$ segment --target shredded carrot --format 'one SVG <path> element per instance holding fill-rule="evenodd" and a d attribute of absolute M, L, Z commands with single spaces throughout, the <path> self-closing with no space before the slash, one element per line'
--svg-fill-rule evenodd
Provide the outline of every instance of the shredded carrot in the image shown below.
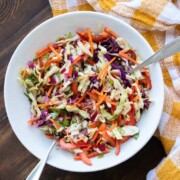
<path fill-rule="evenodd" d="M 93 88 L 92 93 L 95 93 L 99 95 L 102 95 L 102 93 L 94 89 Z"/>
<path fill-rule="evenodd" d="M 82 44 L 85 44 L 87 41 L 86 40 L 82 40 Z"/>
<path fill-rule="evenodd" d="M 75 64 L 81 60 L 82 58 L 82 56 L 78 56 L 73 62 L 73 64 Z"/>
<path fill-rule="evenodd" d="M 139 100 L 139 96 L 137 96 L 132 99 L 133 102 L 137 102 Z"/>
<path fill-rule="evenodd" d="M 49 139 L 54 139 L 54 135 L 52 134 L 45 134 L 45 136 Z"/>
<path fill-rule="evenodd" d="M 42 104 L 38 104 L 35 106 L 43 108 L 50 105 L 48 104 L 50 103 L 46 103 Z"/>
<path fill-rule="evenodd" d="M 96 131 L 93 136 L 91 140 L 94 141 L 95 141 L 99 134 L 99 133 L 100 132 Z"/>
<path fill-rule="evenodd" d="M 36 121 L 37 120 L 31 119 L 29 121 L 28 119 L 28 124 L 33 125 Z"/>
<path fill-rule="evenodd" d="M 93 153 L 89 153 L 87 156 L 88 158 L 92 158 L 98 156 L 100 154 L 97 152 L 91 152 Z M 109 150 L 105 150 L 104 152 L 103 150 L 103 154 L 105 154 L 109 153 Z"/>
<path fill-rule="evenodd" d="M 112 115 L 113 115 L 116 108 L 116 106 L 114 105 L 112 105 L 110 110 Z"/>
<path fill-rule="evenodd" d="M 67 136 L 71 144 L 74 144 L 73 141 L 68 133 L 66 133 Z"/>
<path fill-rule="evenodd" d="M 123 53 L 126 53 L 130 50 L 128 49 L 124 49 L 119 52 Z"/>
<path fill-rule="evenodd" d="M 138 81 L 140 82 L 138 83 L 143 84 L 141 83 L 145 84 L 148 89 L 152 89 L 150 88 L 152 87 L 150 78 L 146 77 L 144 78 L 146 79 L 142 79 Z"/>
<path fill-rule="evenodd" d="M 129 140 L 130 138 L 130 136 L 124 136 L 122 140 L 121 141 L 120 139 L 121 143 L 123 143 Z"/>
<path fill-rule="evenodd" d="M 73 82 L 71 85 L 72 90 L 75 95 L 77 95 L 81 92 L 78 91 L 78 83 L 77 82 Z"/>
<path fill-rule="evenodd" d="M 117 124 L 117 120 L 112 120 L 111 123 L 111 125 L 116 124 Z"/>
<path fill-rule="evenodd" d="M 121 114 L 119 114 L 118 117 L 117 122 L 118 120 L 118 125 L 121 126 L 122 126 Z"/>
<path fill-rule="evenodd" d="M 60 53 L 61 49 L 61 47 L 58 47 L 58 53 Z"/>
<path fill-rule="evenodd" d="M 39 57 L 41 57 L 46 53 L 50 52 L 50 49 L 48 48 L 44 48 L 40 49 L 40 50 L 36 52 L 36 55 Z"/>
<path fill-rule="evenodd" d="M 98 156 L 100 154 L 97 152 L 93 152 L 87 155 L 88 158 L 92 158 Z"/>
<path fill-rule="evenodd" d="M 81 160 L 81 157 L 79 155 L 75 155 L 74 158 L 74 160 Z"/>
<path fill-rule="evenodd" d="M 59 129 L 60 127 L 60 126 L 57 122 L 52 119 L 49 120 L 52 122 L 56 129 Z"/>
<path fill-rule="evenodd" d="M 76 58 L 73 62 L 72 64 L 75 64 L 82 60 L 84 57 L 85 59 L 89 57 L 88 56 L 86 53 L 85 55 L 81 55 Z"/>
<path fill-rule="evenodd" d="M 101 132 L 105 130 L 106 130 L 106 125 L 107 124 L 103 123 L 99 126 L 98 130 Z"/>
<path fill-rule="evenodd" d="M 89 126 L 90 128 L 94 128 L 98 126 L 99 122 L 100 121 L 95 121 L 89 124 Z"/>
<path fill-rule="evenodd" d="M 26 76 L 27 72 L 27 71 L 25 68 L 22 75 L 23 80 Z"/>
<path fill-rule="evenodd" d="M 132 94 L 136 92 L 137 92 L 137 90 L 136 86 L 132 85 L 131 90 L 132 88 Z M 140 84 L 140 81 L 139 82 Z"/>
<path fill-rule="evenodd" d="M 93 88 L 92 93 L 96 93 L 96 94 L 101 96 L 102 94 L 102 93 L 94 89 Z"/>
<path fill-rule="evenodd" d="M 91 145 L 88 145 L 86 149 L 85 147 L 83 150 L 88 151 L 90 148 L 91 150 Z"/>
<path fill-rule="evenodd" d="M 102 140 L 101 137 L 96 141 L 96 145 L 98 145 L 101 141 Z"/>
<path fill-rule="evenodd" d="M 106 130 L 102 132 L 102 136 L 105 140 L 106 138 L 106 141 L 110 143 L 112 147 L 113 146 L 114 147 L 115 146 L 115 142 L 114 139 L 109 136 L 108 135 L 106 131 Z"/>
<path fill-rule="evenodd" d="M 108 103 L 114 105 L 116 105 L 116 103 L 111 101 L 112 100 L 107 97 L 105 99 L 105 101 Z M 94 89 L 93 88 L 92 93 L 95 93 L 101 96 L 102 96 L 102 93 L 98 92 L 98 91 Z"/>
<path fill-rule="evenodd" d="M 105 84 L 102 89 L 101 92 L 102 93 L 106 90 L 107 86 L 106 84 Z"/>
<path fill-rule="evenodd" d="M 82 102 L 87 94 L 87 92 L 85 92 L 83 96 L 80 98 L 79 99 L 76 103 L 78 103 L 78 104 Z"/>
<path fill-rule="evenodd" d="M 48 62 L 47 60 L 43 66 L 47 67 L 52 63 L 57 63 L 61 61 L 58 59 L 49 59 Z"/>
<path fill-rule="evenodd" d="M 101 35 L 91 35 L 92 39 L 92 41 L 97 43 L 100 42 L 101 42 L 109 37 L 109 34 L 105 32 L 102 32 Z M 83 39 L 87 41 L 88 40 L 88 36 L 86 32 L 79 31 L 75 32 Z"/>
<path fill-rule="evenodd" d="M 50 96 L 52 91 L 54 87 L 52 84 L 48 90 L 47 94 L 45 94 L 49 97 Z"/>
<path fill-rule="evenodd" d="M 105 101 L 110 104 L 116 106 L 116 102 L 112 102 L 111 99 L 107 98 L 106 97 Z"/>
<path fill-rule="evenodd" d="M 72 77 L 73 69 L 73 65 L 71 65 L 69 69 L 68 77 Z"/>
<path fill-rule="evenodd" d="M 114 128 L 117 127 L 117 122 L 115 123 L 113 123 L 110 128 L 109 130 L 110 132 L 113 131 Z"/>
<path fill-rule="evenodd" d="M 150 78 L 147 78 L 147 88 L 150 89 L 152 88 L 152 86 Z"/>
<path fill-rule="evenodd" d="M 93 42 L 92 39 L 91 32 L 90 28 L 87 28 L 87 33 L 89 41 L 91 53 L 93 54 L 94 52 Z"/>
<path fill-rule="evenodd" d="M 105 65 L 100 72 L 97 78 L 98 79 L 100 79 L 101 77 L 101 79 L 106 75 L 108 67 L 116 58 L 115 56 L 114 58 L 113 58 L 106 64 Z"/>
<path fill-rule="evenodd" d="M 124 52 L 120 51 L 119 54 L 119 56 L 124 58 L 132 62 L 137 65 L 139 65 L 139 63 L 137 61 L 130 57 L 126 54 Z"/>
<path fill-rule="evenodd" d="M 88 59 L 86 61 L 92 65 L 97 64 L 93 61 Z"/>
<path fill-rule="evenodd" d="M 98 108 L 99 108 L 99 106 L 103 103 L 107 96 L 105 93 L 104 95 L 102 95 L 98 102 L 99 103 L 96 103 L 95 107 Z"/>
<path fill-rule="evenodd" d="M 87 94 L 91 97 L 89 98 L 93 99 L 97 101 L 98 99 L 98 98 L 97 94 L 95 94 L 91 92 L 87 92 Z"/>
<path fill-rule="evenodd" d="M 151 89 L 152 86 L 149 73 L 147 72 L 142 73 L 144 74 L 146 80 L 147 88 L 150 89 Z"/>
<path fill-rule="evenodd" d="M 92 158 L 98 156 L 100 154 L 97 152 L 92 152 L 88 154 L 87 155 L 88 158 Z M 81 160 L 81 157 L 79 155 L 75 155 L 74 158 L 74 160 Z M 110 153 L 108 152 L 110 151 L 106 150 L 102 152 L 104 153 L 102 154 L 105 154 Z"/>
<path fill-rule="evenodd" d="M 42 67 L 43 66 L 43 62 L 41 57 L 39 57 L 39 61 L 37 62 L 39 62 L 39 66 Z"/>
<path fill-rule="evenodd" d="M 54 48 L 51 44 L 48 44 L 49 49 L 51 49 L 51 51 L 58 57 L 58 61 L 59 59 L 61 62 L 62 58 L 60 55 Z"/>
<path fill-rule="evenodd" d="M 119 36 L 109 28 L 107 26 L 106 28 L 105 26 L 104 31 L 115 38 L 118 38 Z"/>
<path fill-rule="evenodd" d="M 44 88 L 40 87 L 40 90 L 43 94 L 44 92 Z"/>
<path fill-rule="evenodd" d="M 47 48 L 43 48 L 39 50 L 36 52 L 36 55 L 40 56 L 39 55 L 41 54 L 43 54 L 41 53 L 47 50 Z"/>
<path fill-rule="evenodd" d="M 47 80 L 48 84 L 51 80 L 50 77 L 48 77 Z"/>
<path fill-rule="evenodd" d="M 119 155 L 120 151 L 120 140 L 116 140 L 116 147 L 115 154 L 118 155 Z"/>
<path fill-rule="evenodd" d="M 134 82 L 138 85 L 139 85 L 139 81 L 137 80 Z"/>
<path fill-rule="evenodd" d="M 149 72 L 146 71 L 142 73 L 146 75 L 145 76 L 149 77 L 150 79 L 150 75 Z"/>

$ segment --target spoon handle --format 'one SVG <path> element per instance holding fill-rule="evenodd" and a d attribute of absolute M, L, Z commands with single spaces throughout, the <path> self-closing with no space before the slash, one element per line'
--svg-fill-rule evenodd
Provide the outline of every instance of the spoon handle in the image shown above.
<path fill-rule="evenodd" d="M 56 142 L 57 141 L 53 141 L 53 142 L 49 148 L 46 155 L 45 155 L 35 167 L 31 172 L 26 179 L 27 180 L 39 180 L 41 174 L 46 163 L 47 159 L 49 155 L 49 154 L 54 146 Z"/>
<path fill-rule="evenodd" d="M 132 73 L 137 70 L 141 69 L 143 67 L 158 61 L 165 58 L 170 56 L 178 52 L 180 52 L 180 35 L 179 37 L 175 39 L 175 40 L 171 42 L 166 45 L 156 53 L 150 57 L 145 61 L 143 62 L 139 65 L 133 69 L 131 70 L 131 74 Z"/>

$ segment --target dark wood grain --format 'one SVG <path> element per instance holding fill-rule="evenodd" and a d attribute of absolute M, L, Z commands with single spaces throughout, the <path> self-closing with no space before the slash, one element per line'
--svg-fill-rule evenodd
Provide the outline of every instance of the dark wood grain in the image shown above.
<path fill-rule="evenodd" d="M 51 11 L 47 0 L 38 0 L 34 1 L 26 0 L 0 0 L 0 179 L 14 180 L 23 179 L 26 177 L 38 161 L 36 158 L 25 149 L 16 137 L 11 128 L 5 111 L 3 95 L 4 78 L 6 69 L 11 56 L 13 52 L 19 43 L 27 34 L 31 30 L 36 26 L 45 20 L 51 17 Z M 118 166 L 102 171 L 91 173 L 76 173 L 64 171 L 47 165 L 46 166 L 40 179 L 57 179 L 61 180 L 64 179 L 69 180 L 71 179 L 76 180 L 86 178 L 86 180 L 99 179 L 110 179 L 117 180 L 115 179 L 132 180 L 130 179 L 136 180 L 145 179 L 147 172 L 158 164 L 165 154 L 162 146 L 159 140 L 158 141 L 154 136 L 143 149 L 137 154 L 132 158 Z"/>

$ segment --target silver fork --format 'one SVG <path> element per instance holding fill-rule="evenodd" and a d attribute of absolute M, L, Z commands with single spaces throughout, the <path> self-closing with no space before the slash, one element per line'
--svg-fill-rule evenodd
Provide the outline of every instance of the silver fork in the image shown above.
<path fill-rule="evenodd" d="M 148 58 L 148 59 L 144 61 L 139 65 L 134 68 L 135 69 L 130 70 L 130 73 L 132 73 L 140 69 L 153 63 L 170 56 L 178 52 L 180 52 L 180 36 L 174 40 L 166 45 L 153 55 Z M 118 54 L 114 53 L 108 53 L 113 56 L 118 56 Z"/>
<path fill-rule="evenodd" d="M 47 152 L 35 167 L 31 172 L 26 179 L 27 180 L 39 180 L 40 177 L 45 165 L 48 158 L 49 154 L 56 143 L 56 140 L 54 140 L 50 146 Z"/>

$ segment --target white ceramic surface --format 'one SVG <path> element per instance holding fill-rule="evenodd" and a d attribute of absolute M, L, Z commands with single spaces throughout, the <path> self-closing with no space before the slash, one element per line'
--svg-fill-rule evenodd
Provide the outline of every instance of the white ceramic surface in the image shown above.
<path fill-rule="evenodd" d="M 105 14 L 90 12 L 74 12 L 52 18 L 46 21 L 37 27 L 26 36 L 16 49 L 11 59 L 6 72 L 4 91 L 5 104 L 8 117 L 11 125 L 16 135 L 23 145 L 34 155 L 38 158 L 40 158 L 44 155 L 51 143 L 51 140 L 46 139 L 41 131 L 37 128 L 28 125 L 27 121 L 30 117 L 30 107 L 27 99 L 23 93 L 23 89 L 19 84 L 17 80 L 20 68 L 25 66 L 28 60 L 30 60 L 35 56 L 35 52 L 50 42 L 54 42 L 56 38 L 69 32 L 75 33 L 76 30 L 83 29 L 90 26 L 92 30 L 97 32 L 98 25 L 102 24 L 111 28 L 118 34 L 127 40 L 131 46 L 137 50 L 143 60 L 153 54 L 153 51 L 146 41 L 137 31 L 127 24 L 116 18 Z M 153 102 L 151 106 L 147 112 L 144 112 L 138 125 L 140 129 L 140 135 L 137 141 L 132 138 L 126 143 L 122 145 L 120 155 L 116 156 L 113 150 L 102 158 L 93 158 L 92 160 L 93 166 L 88 166 L 80 161 L 75 161 L 72 154 L 58 148 L 54 148 L 49 157 L 47 163 L 55 167 L 66 170 L 80 172 L 86 172 L 102 170 L 114 166 L 123 162 L 131 157 L 139 151 L 148 141 L 152 136 L 156 129 L 160 119 L 162 111 L 164 95 L 163 80 L 161 70 L 159 64 L 155 63 L 150 66 L 152 85 L 152 89 L 150 93 L 150 96 Z"/>

